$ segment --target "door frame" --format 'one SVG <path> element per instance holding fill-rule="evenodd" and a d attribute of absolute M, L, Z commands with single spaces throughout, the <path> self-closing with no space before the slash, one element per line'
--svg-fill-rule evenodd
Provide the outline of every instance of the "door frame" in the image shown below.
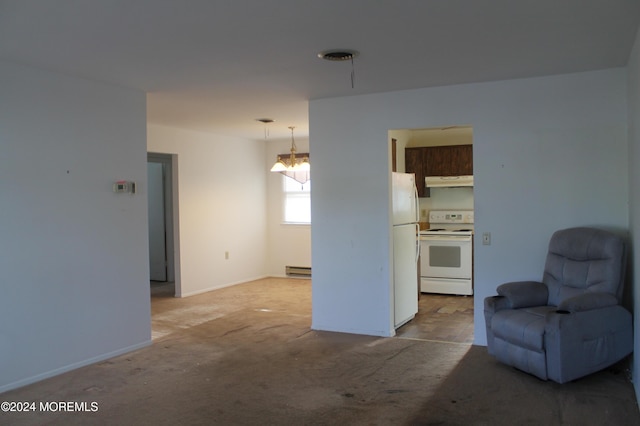
<path fill-rule="evenodd" d="M 179 261 L 180 257 L 179 236 L 179 226 L 178 179 L 177 169 L 178 161 L 176 154 L 171 154 L 152 152 L 147 152 L 147 163 L 159 163 L 163 164 L 164 176 L 164 211 L 167 259 L 167 281 L 175 283 L 175 297 L 182 297 Z"/>

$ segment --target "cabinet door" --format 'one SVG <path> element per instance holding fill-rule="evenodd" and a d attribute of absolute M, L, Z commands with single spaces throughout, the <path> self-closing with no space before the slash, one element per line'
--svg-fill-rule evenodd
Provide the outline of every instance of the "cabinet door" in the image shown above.
<path fill-rule="evenodd" d="M 448 176 L 473 175 L 472 145 L 453 145 L 451 146 L 442 146 L 428 147 L 425 156 L 425 164 L 424 169 L 425 176 Z"/>
<path fill-rule="evenodd" d="M 459 145 L 459 169 L 460 175 L 473 175 L 473 149 L 472 145 Z"/>
<path fill-rule="evenodd" d="M 451 164 L 452 164 L 451 155 L 451 149 L 447 146 L 438 146 L 426 148 L 425 157 L 425 176 L 448 176 L 452 175 Z"/>
<path fill-rule="evenodd" d="M 405 148 L 405 169 L 406 173 L 414 173 L 416 178 L 416 185 L 419 197 L 429 197 L 429 190 L 425 187 L 424 172 L 424 163 L 423 159 L 425 148 Z"/>

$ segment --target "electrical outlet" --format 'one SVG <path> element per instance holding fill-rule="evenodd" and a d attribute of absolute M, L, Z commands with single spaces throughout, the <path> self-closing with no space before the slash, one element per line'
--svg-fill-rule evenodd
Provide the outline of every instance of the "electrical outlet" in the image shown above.
<path fill-rule="evenodd" d="M 420 214 L 422 218 L 426 218 L 427 216 L 427 209 L 421 209 Z"/>
<path fill-rule="evenodd" d="M 229 258 L 229 251 L 225 251 L 225 260 L 228 260 Z"/>
<path fill-rule="evenodd" d="M 484 232 L 482 235 L 482 244 L 485 245 L 491 245 L 491 233 L 489 232 Z"/>

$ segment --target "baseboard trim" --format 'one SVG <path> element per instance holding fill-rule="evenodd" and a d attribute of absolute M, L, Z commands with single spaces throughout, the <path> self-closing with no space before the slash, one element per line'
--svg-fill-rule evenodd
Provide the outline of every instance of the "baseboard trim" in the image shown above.
<path fill-rule="evenodd" d="M 243 279 L 243 280 L 210 287 L 189 292 L 180 294 L 180 295 L 176 297 L 188 297 L 209 292 L 215 290 L 224 288 L 257 280 L 267 278 L 267 275 L 256 277 Z"/>
<path fill-rule="evenodd" d="M 133 345 L 113 351 L 94 357 L 39 374 L 20 380 L 4 385 L 0 386 L 0 393 L 15 389 L 46 379 L 95 363 L 146 347 L 152 345 L 152 341 L 150 338 L 149 340 Z"/>
<path fill-rule="evenodd" d="M 272 274 L 265 277 L 266 278 L 274 278 L 289 279 L 306 280 L 311 281 L 312 278 L 309 276 L 298 276 L 282 274 Z"/>

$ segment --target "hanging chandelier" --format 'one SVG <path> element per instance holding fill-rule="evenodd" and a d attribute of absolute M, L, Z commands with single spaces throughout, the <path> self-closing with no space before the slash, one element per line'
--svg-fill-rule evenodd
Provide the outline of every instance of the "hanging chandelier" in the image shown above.
<path fill-rule="evenodd" d="M 272 172 L 278 172 L 303 184 L 310 180 L 310 166 L 308 154 L 304 154 L 300 160 L 296 154 L 296 147 L 293 134 L 294 126 L 287 127 L 291 130 L 291 145 L 290 154 L 288 157 L 279 155 L 276 162 L 270 170 Z"/>

